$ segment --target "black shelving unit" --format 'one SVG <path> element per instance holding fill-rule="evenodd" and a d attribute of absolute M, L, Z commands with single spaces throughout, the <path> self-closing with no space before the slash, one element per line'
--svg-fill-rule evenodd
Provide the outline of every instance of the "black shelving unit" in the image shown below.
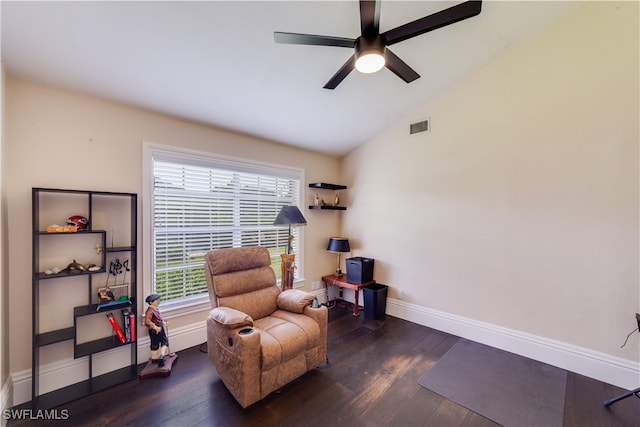
<path fill-rule="evenodd" d="M 106 315 L 111 312 L 123 330 L 126 324 L 121 311 L 125 310 L 137 320 L 137 193 L 128 193 L 40 188 L 32 188 L 32 397 L 31 406 L 35 409 L 49 409 L 137 377 L 136 320 L 131 326 L 130 340 L 120 341 L 109 324 Z M 41 391 L 40 386 L 42 355 L 46 348 L 55 345 L 72 346 L 74 359 L 86 358 L 88 369 L 82 380 Z M 118 287 L 121 294 L 119 299 L 109 304 L 99 304 L 98 289 L 108 286 L 111 277 L 116 284 L 118 276 L 107 266 L 124 256 L 128 260 L 126 273 Z M 96 369 L 94 365 L 94 354 L 123 347 L 128 354 L 125 364 L 114 362 L 112 367 Z M 47 232 L 47 226 L 63 222 L 72 215 L 82 215 L 89 219 L 87 230 L 73 232 Z M 63 270 L 56 273 L 51 267 L 62 260 L 67 263 L 91 260 L 95 266 L 92 270 L 76 271 Z M 98 328 L 104 335 L 87 338 L 79 333 L 83 321 L 90 318 L 110 326 Z M 46 312 L 52 310 L 51 301 L 41 301 L 41 292 L 55 295 L 54 314 Z M 46 320 L 54 317 L 54 328 L 50 330 Z M 62 289 L 70 295 L 61 295 L 56 289 Z M 74 302 L 65 304 L 66 296 Z M 84 305 L 76 305 L 78 300 L 84 300 Z"/>
<path fill-rule="evenodd" d="M 337 191 L 338 190 L 346 190 L 348 186 L 338 184 L 334 184 L 321 182 L 317 182 L 315 183 L 310 183 L 308 188 L 316 189 Z M 309 209 L 326 210 L 346 210 L 346 206 L 324 205 L 309 205 Z"/>

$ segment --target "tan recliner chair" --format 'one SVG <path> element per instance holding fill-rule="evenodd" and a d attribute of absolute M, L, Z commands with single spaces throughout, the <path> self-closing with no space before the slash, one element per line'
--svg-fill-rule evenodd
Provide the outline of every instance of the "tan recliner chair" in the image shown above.
<path fill-rule="evenodd" d="M 283 291 L 276 285 L 276 279 L 267 249 L 259 247 L 219 249 L 209 251 L 205 256 L 205 269 L 212 309 L 207 320 L 208 353 L 224 384 L 244 409 L 326 361 L 327 331 L 327 307 L 312 308 L 313 295 L 294 289 Z"/>

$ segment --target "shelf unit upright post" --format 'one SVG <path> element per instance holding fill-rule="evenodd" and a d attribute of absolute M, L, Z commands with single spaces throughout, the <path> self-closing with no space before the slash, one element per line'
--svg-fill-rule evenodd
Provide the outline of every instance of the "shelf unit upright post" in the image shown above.
<path fill-rule="evenodd" d="M 49 409 L 137 377 L 137 193 L 128 193 L 40 188 L 32 188 L 32 363 L 31 406 L 35 409 Z M 41 381 L 41 364 L 67 359 L 69 354 L 75 359 L 86 358 L 87 371 L 79 374 L 74 367 L 67 384 L 59 385 L 60 378 L 48 378 L 44 387 Z M 100 302 L 97 285 L 109 286 L 115 259 L 121 267 L 120 256 L 127 257 L 119 296 Z M 85 231 L 47 230 L 48 225 L 60 223 L 73 215 L 85 216 L 89 222 Z M 122 330 L 129 328 L 125 342 L 121 342 L 108 320 L 106 315 L 112 315 Z M 78 261 L 82 268 L 64 268 L 58 272 L 51 267 L 69 265 Z M 102 364 L 96 363 L 93 356 L 102 352 Z M 118 245 L 113 237 L 118 229 Z"/>

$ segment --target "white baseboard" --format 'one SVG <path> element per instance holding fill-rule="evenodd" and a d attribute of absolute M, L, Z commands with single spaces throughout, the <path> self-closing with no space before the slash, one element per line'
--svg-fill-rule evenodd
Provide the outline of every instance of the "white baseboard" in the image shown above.
<path fill-rule="evenodd" d="M 10 402 L 12 401 L 12 392 L 13 388 L 11 375 L 8 375 L 6 381 L 2 386 L 1 395 L 1 413 L 4 414 L 5 409 L 9 409 L 11 406 Z M 7 423 L 7 420 L 3 415 L 0 419 L 0 426 L 4 427 Z"/>
<path fill-rule="evenodd" d="M 76 377 L 79 372 L 87 372 L 87 361 L 83 358 L 57 361 L 40 367 L 40 385 L 47 384 L 66 384 L 70 378 Z M 179 328 L 171 328 L 169 332 L 170 344 L 170 351 L 175 352 L 199 345 L 206 341 L 206 325 L 203 320 L 201 323 L 189 325 Z M 8 381 L 7 379 L 9 389 L 6 394 L 3 387 L 3 397 L 11 395 L 10 390 L 14 399 L 8 400 L 8 405 L 2 407 L 10 407 L 31 401 L 31 369 L 10 374 Z M 138 363 L 143 363 L 147 361 L 150 355 L 149 345 L 150 341 L 148 336 L 144 335 L 137 340 L 138 351 Z M 109 353 L 119 350 L 115 349 L 95 355 L 96 362 L 109 357 Z"/>
<path fill-rule="evenodd" d="M 401 300 L 387 298 L 386 314 L 396 317 L 530 358 L 611 384 L 629 390 L 640 386 L 640 363 L 631 361 L 561 342 L 439 311 L 408 303 Z M 24 370 L 10 375 L 3 387 L 3 408 L 19 405 L 31 400 L 31 370 Z M 206 322 L 201 322 L 170 330 L 170 350 L 174 352 L 193 347 L 206 342 Z M 73 359 L 41 367 L 41 381 L 56 384 L 65 384 L 65 378 L 73 377 L 78 369 L 78 362 Z M 143 336 L 138 339 L 138 363 L 144 363 L 149 358 L 149 337 Z M 326 291 L 323 289 L 310 292 L 322 303 L 326 302 Z"/>
<path fill-rule="evenodd" d="M 592 378 L 629 390 L 637 388 L 640 384 L 640 363 L 598 352 L 570 344 L 483 322 L 420 306 L 396 299 L 387 298 L 386 313 L 392 316 L 478 342 Z M 325 302 L 326 294 L 324 290 L 312 291 L 321 302 Z M 353 292 L 345 292 L 344 299 L 354 303 Z M 362 293 L 359 299 L 361 305 L 364 300 Z"/>
<path fill-rule="evenodd" d="M 309 292 L 317 298 L 319 303 L 322 304 L 327 302 L 327 296 L 326 291 L 323 287 L 323 289 L 314 290 Z"/>
<path fill-rule="evenodd" d="M 11 391 L 13 398 L 11 402 L 10 407 L 14 406 L 19 405 L 26 402 L 31 400 L 31 370 L 22 370 L 24 371 L 15 372 L 10 374 L 11 380 L 11 385 L 12 389 Z"/>
<path fill-rule="evenodd" d="M 640 386 L 640 363 L 598 352 L 566 343 L 553 340 L 443 312 L 408 303 L 401 300 L 387 298 L 386 314 L 438 330 L 507 351 L 592 378 L 629 390 Z"/>

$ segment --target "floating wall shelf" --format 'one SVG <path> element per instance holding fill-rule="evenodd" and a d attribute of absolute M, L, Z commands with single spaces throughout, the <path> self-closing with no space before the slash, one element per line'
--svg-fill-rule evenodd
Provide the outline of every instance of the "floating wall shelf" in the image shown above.
<path fill-rule="evenodd" d="M 309 186 L 311 188 L 321 189 L 334 190 L 346 190 L 347 186 L 343 185 L 326 183 L 320 182 L 316 182 L 318 183 L 310 183 Z"/>
<path fill-rule="evenodd" d="M 314 189 L 329 190 L 346 190 L 347 186 L 343 185 L 335 184 L 320 182 L 310 183 L 308 187 Z M 309 209 L 326 210 L 346 210 L 346 206 L 334 205 L 309 205 Z"/>

